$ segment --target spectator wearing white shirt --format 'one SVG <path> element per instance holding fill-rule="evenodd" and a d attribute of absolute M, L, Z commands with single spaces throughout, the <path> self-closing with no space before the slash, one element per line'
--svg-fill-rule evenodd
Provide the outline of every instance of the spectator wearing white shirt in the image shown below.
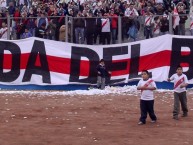
<path fill-rule="evenodd" d="M 7 24 L 4 22 L 2 22 L 2 28 L 0 30 L 0 39 L 2 39 L 7 40 L 8 32 Z"/>
<path fill-rule="evenodd" d="M 150 11 L 150 8 L 148 8 L 147 11 L 144 16 L 145 16 L 145 22 L 144 26 L 145 24 L 144 31 L 144 32 L 146 39 L 149 39 L 151 37 L 152 39 L 153 35 L 153 24 L 154 22 L 153 15 Z"/>
<path fill-rule="evenodd" d="M 106 40 L 107 40 L 107 44 L 110 44 L 110 40 L 111 36 L 110 34 L 111 30 L 110 32 L 110 24 L 111 26 L 110 22 L 110 18 L 109 20 L 108 15 L 109 14 L 105 13 L 103 18 L 101 19 L 102 27 L 101 31 L 102 41 L 103 45 L 106 44 Z"/>

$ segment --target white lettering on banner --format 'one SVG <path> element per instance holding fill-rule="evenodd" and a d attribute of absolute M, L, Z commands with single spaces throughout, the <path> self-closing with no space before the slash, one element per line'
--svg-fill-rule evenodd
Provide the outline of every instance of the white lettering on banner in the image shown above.
<path fill-rule="evenodd" d="M 176 66 L 180 64 L 187 70 L 185 73 L 190 81 L 188 82 L 193 85 L 193 37 L 189 36 L 181 36 L 166 35 L 154 38 L 131 43 L 118 44 L 114 45 L 81 45 L 47 40 L 33 37 L 26 39 L 14 41 L 0 40 L 0 84 L 13 85 L 23 85 L 27 84 L 46 85 L 82 84 L 96 84 L 97 74 L 96 67 L 98 64 L 100 59 L 104 59 L 108 70 L 112 72 L 111 76 L 107 76 L 107 80 L 110 84 L 121 83 L 127 83 L 128 81 L 139 77 L 140 72 L 145 69 L 149 70 L 152 74 L 152 80 L 161 82 L 164 81 L 169 77 L 176 72 Z M 189 49 L 188 53 L 184 47 Z"/>

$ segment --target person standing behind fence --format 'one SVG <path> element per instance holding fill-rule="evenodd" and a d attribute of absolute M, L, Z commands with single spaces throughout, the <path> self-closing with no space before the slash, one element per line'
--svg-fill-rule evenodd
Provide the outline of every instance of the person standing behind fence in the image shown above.
<path fill-rule="evenodd" d="M 93 18 L 93 13 L 90 11 L 88 14 L 87 18 L 86 19 L 86 28 L 85 26 L 86 30 L 86 40 L 88 45 L 93 45 L 94 39 L 94 34 L 96 27 L 96 20 L 97 19 Z"/>
<path fill-rule="evenodd" d="M 169 32 L 169 22 L 168 18 L 166 14 L 164 14 L 160 21 L 160 34 L 163 35 L 170 33 Z"/>
<path fill-rule="evenodd" d="M 180 111 L 180 104 L 181 102 L 181 106 L 183 113 L 182 117 L 187 117 L 188 115 L 187 99 L 186 92 L 186 88 L 188 85 L 188 80 L 186 75 L 184 73 L 183 75 L 183 70 L 181 66 L 179 66 L 181 65 L 177 66 L 176 73 L 174 74 L 169 78 L 168 77 L 168 81 L 174 81 L 174 104 L 173 115 L 173 119 L 179 120 L 178 119 L 178 115 Z"/>
<path fill-rule="evenodd" d="M 154 112 L 154 97 L 153 90 L 157 90 L 155 89 L 157 88 L 155 82 L 150 78 L 149 77 L 149 72 L 147 70 L 143 70 L 142 73 L 142 78 L 139 82 L 137 86 L 137 90 L 141 90 L 141 94 L 140 105 L 141 115 L 139 120 L 138 125 L 141 125 L 146 124 L 147 113 L 149 113 L 149 115 L 152 121 L 150 122 L 155 123 L 157 119 L 157 118 Z"/>
<path fill-rule="evenodd" d="M 190 30 L 192 37 L 193 35 L 193 12 L 191 12 L 190 15 Z"/>
<path fill-rule="evenodd" d="M 114 13 L 114 9 L 112 9 L 110 10 L 111 22 L 111 28 L 112 40 L 112 44 L 115 44 L 116 42 L 117 35 L 118 23 L 118 16 Z"/>
<path fill-rule="evenodd" d="M 101 22 L 102 14 L 100 11 L 98 11 L 96 21 L 96 28 L 94 34 L 94 44 L 98 43 L 97 42 L 97 38 L 99 35 L 99 44 L 102 44 L 102 40 L 101 33 L 102 26 Z"/>
<path fill-rule="evenodd" d="M 28 38 L 33 36 L 29 30 L 29 28 L 25 27 L 25 31 L 21 36 L 22 39 Z"/>
<path fill-rule="evenodd" d="M 180 18 L 179 25 L 178 34 L 181 35 L 185 35 L 185 25 L 186 21 L 188 18 L 186 15 L 185 8 L 185 4 L 184 4 L 181 2 L 179 2 L 177 6 L 178 12 Z"/>
<path fill-rule="evenodd" d="M 2 22 L 2 28 L 0 30 L 0 39 L 2 39 L 7 40 L 8 30 L 6 22 Z"/>
<path fill-rule="evenodd" d="M 105 87 L 105 80 L 107 79 L 105 79 L 108 74 L 111 74 L 111 72 L 107 71 L 107 68 L 106 70 L 104 59 L 101 59 L 97 67 L 96 66 L 98 76 L 97 77 L 97 88 L 102 89 L 106 88 Z"/>
<path fill-rule="evenodd" d="M 159 17 L 155 17 L 154 19 L 153 32 L 154 37 L 156 37 L 160 35 L 160 21 Z"/>
<path fill-rule="evenodd" d="M 82 17 L 82 15 L 81 11 L 79 11 L 76 18 L 74 18 L 74 22 L 73 25 L 74 23 L 75 33 L 75 40 L 77 44 L 79 44 L 79 40 L 80 40 L 80 44 L 84 44 L 85 30 L 85 22 L 84 18 L 80 18 Z"/>
<path fill-rule="evenodd" d="M 145 16 L 145 22 L 144 26 L 145 24 L 144 31 L 144 32 L 146 39 L 152 38 L 153 36 L 153 15 L 150 11 L 150 8 L 147 8 L 147 10 L 144 16 Z"/>
<path fill-rule="evenodd" d="M 109 14 L 105 13 L 103 18 L 101 19 L 102 27 L 101 33 L 103 46 L 104 45 L 106 44 L 106 40 L 107 40 L 107 44 L 110 44 L 110 18 L 109 20 L 108 15 Z"/>

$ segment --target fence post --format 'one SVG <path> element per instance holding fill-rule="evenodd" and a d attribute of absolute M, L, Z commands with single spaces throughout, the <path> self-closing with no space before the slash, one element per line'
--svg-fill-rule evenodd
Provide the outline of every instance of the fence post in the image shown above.
<path fill-rule="evenodd" d="M 65 18 L 65 42 L 68 42 L 68 15 L 66 15 Z"/>
<path fill-rule="evenodd" d="M 10 15 L 8 15 L 7 18 L 7 29 L 8 27 L 7 34 L 7 40 L 10 40 Z"/>
<path fill-rule="evenodd" d="M 73 31 L 74 33 L 73 28 L 74 30 L 73 24 L 74 26 L 73 21 L 73 17 L 71 17 L 71 43 L 73 43 L 73 36 L 74 34 Z"/>
<path fill-rule="evenodd" d="M 173 34 L 173 28 L 172 19 L 172 15 L 173 14 L 169 13 L 169 34 Z"/>
<path fill-rule="evenodd" d="M 118 43 L 122 43 L 122 27 L 121 16 L 119 16 L 118 19 Z"/>

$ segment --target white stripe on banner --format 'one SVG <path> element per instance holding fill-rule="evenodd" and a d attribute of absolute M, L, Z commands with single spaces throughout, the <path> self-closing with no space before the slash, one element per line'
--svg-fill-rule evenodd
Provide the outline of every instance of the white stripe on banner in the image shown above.
<path fill-rule="evenodd" d="M 182 36 L 164 35 L 156 38 L 129 43 L 125 43 L 112 45 L 84 45 L 61 42 L 37 38 L 34 37 L 20 40 L 0 40 L 0 84 L 13 85 L 24 85 L 28 84 L 45 85 L 81 84 L 96 84 L 97 78 L 97 73 L 96 68 L 101 58 L 105 59 L 106 69 L 111 72 L 111 75 L 106 78 L 109 84 L 125 83 L 141 78 L 140 74 L 142 70 L 149 70 L 152 74 L 153 80 L 161 82 L 166 81 L 168 77 L 175 73 L 177 65 L 181 65 L 183 67 L 184 71 L 188 78 L 190 84 L 193 84 L 193 36 Z"/>

